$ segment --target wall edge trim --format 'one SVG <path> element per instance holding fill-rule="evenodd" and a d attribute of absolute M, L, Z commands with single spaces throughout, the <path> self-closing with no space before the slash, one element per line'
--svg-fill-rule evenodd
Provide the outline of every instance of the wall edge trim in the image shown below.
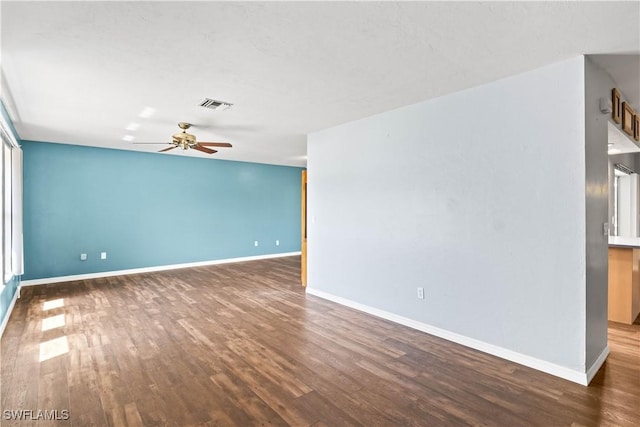
<path fill-rule="evenodd" d="M 15 305 L 20 293 L 20 286 L 19 284 L 15 291 L 11 301 L 5 313 L 5 315 L 0 326 L 0 339 L 1 339 L 3 335 Z"/>
<path fill-rule="evenodd" d="M 20 286 L 34 286 L 48 284 L 108 277 L 170 270 L 186 268 L 221 264 L 250 261 L 291 256 L 300 255 L 301 251 L 261 255 L 214 260 L 186 263 L 168 265 L 109 271 L 84 274 L 43 278 L 39 279 L 23 280 Z"/>
<path fill-rule="evenodd" d="M 517 352 L 430 325 L 356 302 L 315 289 L 307 287 L 306 293 L 315 296 L 394 322 L 446 340 L 496 356 L 566 380 L 586 386 L 590 380 L 587 373 L 575 370 L 540 359 Z M 601 358 L 603 363 L 606 356 L 604 351 L 589 371 L 594 368 Z M 596 368 L 593 375 L 597 372 Z"/>

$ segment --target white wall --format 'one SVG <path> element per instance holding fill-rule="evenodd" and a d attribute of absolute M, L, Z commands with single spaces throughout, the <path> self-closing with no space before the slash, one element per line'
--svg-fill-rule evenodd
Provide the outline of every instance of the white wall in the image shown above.
<path fill-rule="evenodd" d="M 580 57 L 465 91 L 388 112 L 308 135 L 308 210 L 310 218 L 308 248 L 308 292 L 396 315 L 463 336 L 513 355 L 536 361 L 573 372 L 585 373 L 585 276 L 586 266 L 584 57 Z M 425 300 L 416 299 L 416 287 L 425 287 Z M 602 222 L 606 221 L 606 187 Z"/>

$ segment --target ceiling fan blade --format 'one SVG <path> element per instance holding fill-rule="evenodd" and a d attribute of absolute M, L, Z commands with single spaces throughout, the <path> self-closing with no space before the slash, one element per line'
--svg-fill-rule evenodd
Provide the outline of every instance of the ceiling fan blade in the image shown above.
<path fill-rule="evenodd" d="M 199 151 L 209 154 L 213 154 L 217 152 L 217 150 L 208 149 L 208 148 L 200 146 L 199 143 L 192 147 L 192 148 Z"/>
<path fill-rule="evenodd" d="M 173 145 L 169 147 L 158 151 L 159 152 L 164 152 L 177 148 L 177 146 L 173 146 Z"/>
<path fill-rule="evenodd" d="M 231 147 L 233 146 L 229 143 L 223 142 L 198 142 L 199 145 L 204 146 L 224 147 Z"/>
<path fill-rule="evenodd" d="M 133 144 L 150 144 L 159 145 L 163 144 L 164 145 L 169 144 L 171 143 L 165 142 L 133 142 Z"/>

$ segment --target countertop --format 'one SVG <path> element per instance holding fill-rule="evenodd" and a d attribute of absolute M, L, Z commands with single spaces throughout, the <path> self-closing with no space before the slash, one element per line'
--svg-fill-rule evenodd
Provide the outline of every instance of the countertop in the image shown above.
<path fill-rule="evenodd" d="M 613 236 L 609 236 L 608 241 L 609 246 L 616 247 L 621 247 L 640 248 L 640 237 L 633 237 Z"/>

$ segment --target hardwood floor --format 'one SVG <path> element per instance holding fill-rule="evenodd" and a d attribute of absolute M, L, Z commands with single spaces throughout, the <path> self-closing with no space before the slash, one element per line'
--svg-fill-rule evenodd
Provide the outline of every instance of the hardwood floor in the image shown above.
<path fill-rule="evenodd" d="M 631 326 L 610 324 L 610 357 L 589 387 L 583 387 L 303 293 L 300 282 L 299 257 L 283 258 L 24 288 L 2 339 L 1 381 L 2 426 L 37 426 L 287 426 L 640 426 L 640 321 Z M 40 410 L 68 420 L 8 421 L 8 411 L 32 410 L 32 419 Z"/>

